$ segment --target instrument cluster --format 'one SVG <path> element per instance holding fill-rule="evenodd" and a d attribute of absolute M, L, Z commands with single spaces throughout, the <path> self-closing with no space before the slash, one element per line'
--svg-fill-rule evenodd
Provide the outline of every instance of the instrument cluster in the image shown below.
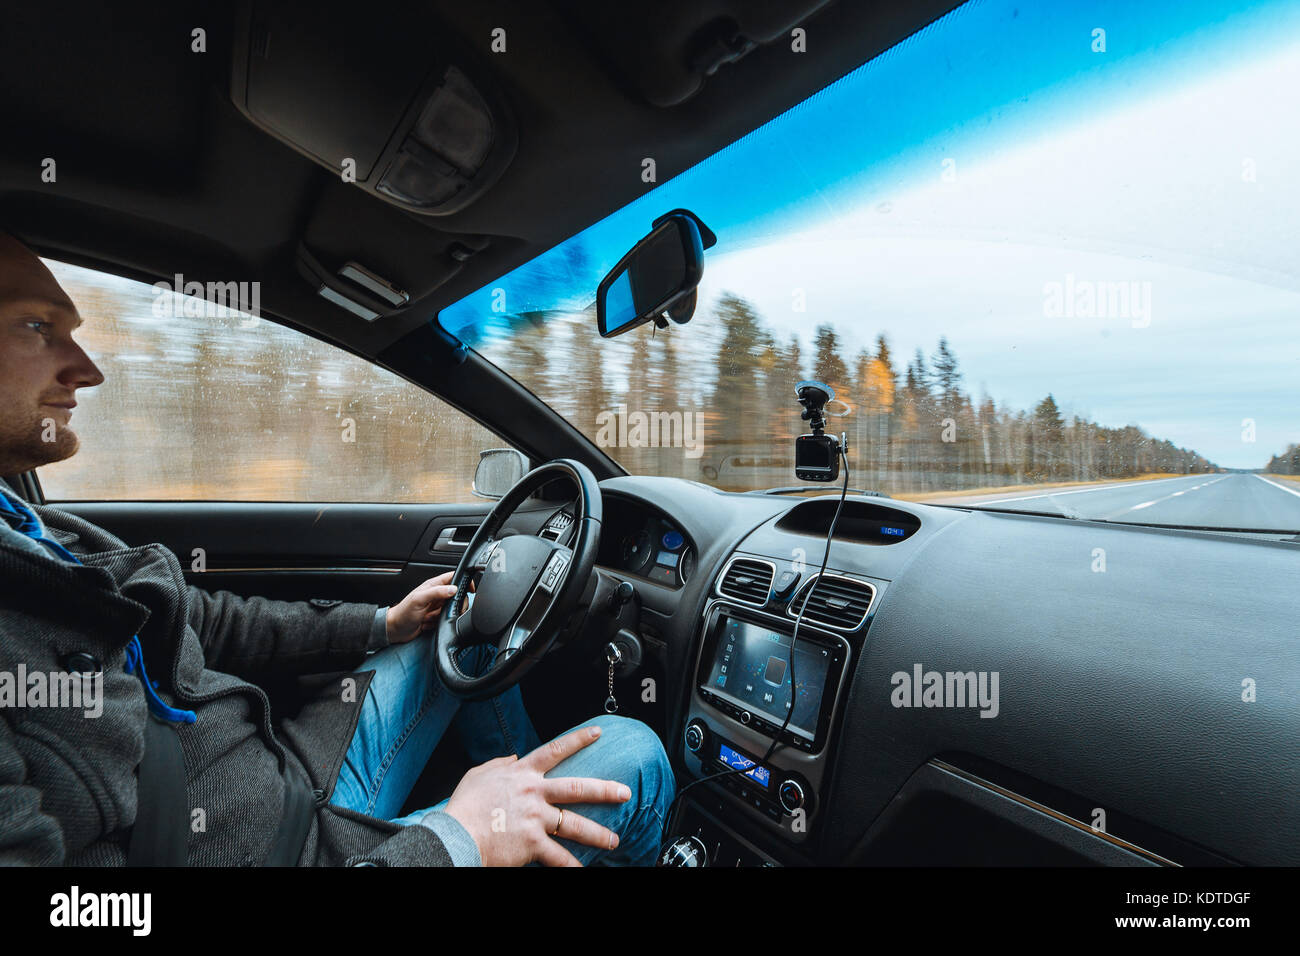
<path fill-rule="evenodd" d="M 623 506 L 607 498 L 605 524 L 603 529 L 599 563 L 612 569 L 644 578 L 669 587 L 680 587 L 689 581 L 695 573 L 697 553 L 691 542 L 675 524 L 667 518 L 630 505 Z"/>

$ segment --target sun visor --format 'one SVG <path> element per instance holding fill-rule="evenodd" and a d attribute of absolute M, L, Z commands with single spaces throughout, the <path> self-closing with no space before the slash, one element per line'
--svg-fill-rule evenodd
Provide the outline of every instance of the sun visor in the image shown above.
<path fill-rule="evenodd" d="M 583 34 L 611 71 L 634 89 L 649 103 L 657 107 L 674 107 L 695 95 L 718 69 L 739 60 L 761 45 L 777 42 L 798 43 L 790 32 L 833 0 L 659 0 L 653 4 L 617 3 L 606 0 L 555 0 L 576 30 Z"/>
<path fill-rule="evenodd" d="M 366 8 L 365 16 L 339 17 L 330 7 L 294 2 L 244 4 L 236 25 L 231 97 L 239 110 L 256 126 L 361 189 L 406 210 L 432 216 L 451 214 L 465 208 L 497 181 L 514 156 L 517 140 L 513 118 L 504 99 L 482 72 L 459 55 L 441 52 L 443 29 L 422 10 Z"/>

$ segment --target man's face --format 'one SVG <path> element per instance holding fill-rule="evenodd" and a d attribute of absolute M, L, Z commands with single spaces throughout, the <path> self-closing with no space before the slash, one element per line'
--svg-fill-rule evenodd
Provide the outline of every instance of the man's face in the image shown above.
<path fill-rule="evenodd" d="M 105 377 L 71 336 L 81 320 L 73 303 L 38 257 L 7 235 L 0 233 L 0 475 L 13 475 L 72 456 L 78 449 L 78 438 L 69 426 L 77 389 L 100 384 Z"/>

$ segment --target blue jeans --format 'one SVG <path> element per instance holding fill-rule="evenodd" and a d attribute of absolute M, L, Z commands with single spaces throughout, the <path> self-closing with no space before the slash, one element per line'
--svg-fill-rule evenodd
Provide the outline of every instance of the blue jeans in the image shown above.
<path fill-rule="evenodd" d="M 542 744 L 526 713 L 518 686 L 488 701 L 472 702 L 455 698 L 439 680 L 434 663 L 434 640 L 423 635 L 410 642 L 389 646 L 356 669 L 374 673 L 330 803 L 404 825 L 412 825 L 430 809 L 443 810 L 448 800 L 404 817 L 397 816 L 446 729 L 454 723 L 473 766 L 512 753 L 522 757 Z M 580 725 L 598 724 L 603 732 L 597 741 L 555 766 L 546 777 L 591 777 L 619 781 L 630 787 L 632 798 L 621 804 L 565 804 L 565 808 L 617 832 L 620 845 L 611 851 L 559 840 L 582 864 L 653 865 L 676 787 L 671 765 L 657 735 L 643 722 L 603 714 Z M 463 650 L 458 663 L 467 674 L 480 675 L 490 666 L 496 648 L 486 645 Z"/>

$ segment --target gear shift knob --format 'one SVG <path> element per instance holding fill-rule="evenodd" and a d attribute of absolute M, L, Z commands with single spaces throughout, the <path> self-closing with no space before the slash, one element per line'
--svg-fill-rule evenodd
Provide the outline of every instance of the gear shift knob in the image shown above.
<path fill-rule="evenodd" d="M 661 867 L 707 867 L 709 863 L 708 854 L 704 844 L 698 837 L 692 836 L 680 837 L 662 851 L 657 865 Z"/>

